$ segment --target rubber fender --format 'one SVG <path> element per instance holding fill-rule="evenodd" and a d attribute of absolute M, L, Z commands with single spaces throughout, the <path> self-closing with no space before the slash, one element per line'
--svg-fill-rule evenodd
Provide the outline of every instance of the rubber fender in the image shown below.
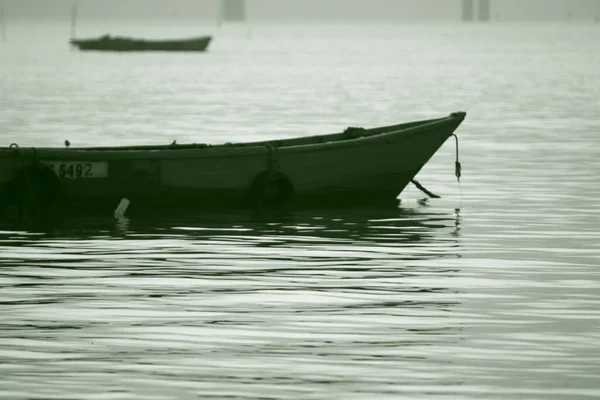
<path fill-rule="evenodd" d="M 248 200 L 249 206 L 253 208 L 272 207 L 280 208 L 286 206 L 292 200 L 294 193 L 294 188 L 293 184 L 287 175 L 279 171 L 274 172 L 264 171 L 257 176 L 253 181 L 250 187 L 248 195 Z"/>
<path fill-rule="evenodd" d="M 34 162 L 22 168 L 14 179 L 7 186 L 7 198 L 5 202 L 17 207 L 19 219 L 24 220 L 35 220 L 48 217 L 51 212 L 55 210 L 59 203 L 61 191 L 60 186 L 60 180 L 56 174 L 47 166 L 38 162 Z"/>

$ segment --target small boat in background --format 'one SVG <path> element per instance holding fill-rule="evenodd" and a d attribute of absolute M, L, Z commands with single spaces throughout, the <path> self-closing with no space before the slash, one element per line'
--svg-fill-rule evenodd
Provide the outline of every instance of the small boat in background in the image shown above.
<path fill-rule="evenodd" d="M 99 38 L 85 39 L 70 39 L 71 45 L 76 46 L 79 50 L 86 51 L 116 51 L 120 52 L 143 51 L 152 51 L 205 52 L 213 38 L 210 36 L 202 36 L 193 38 L 165 40 L 151 40 L 132 38 L 105 35 Z"/>

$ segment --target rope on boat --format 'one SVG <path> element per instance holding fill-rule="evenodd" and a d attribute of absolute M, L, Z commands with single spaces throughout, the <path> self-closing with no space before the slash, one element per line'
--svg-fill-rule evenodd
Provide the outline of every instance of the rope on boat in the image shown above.
<path fill-rule="evenodd" d="M 289 177 L 281 171 L 281 166 L 279 160 L 279 156 L 277 147 L 271 143 L 267 143 L 265 146 L 268 152 L 266 170 L 258 174 L 253 181 L 249 189 L 248 195 L 248 199 L 251 206 L 256 208 L 269 207 L 281 207 L 287 204 L 293 196 L 294 192 L 294 187 Z"/>
<path fill-rule="evenodd" d="M 440 196 L 435 194 L 428 190 L 417 181 L 414 179 L 412 179 L 411 182 L 412 183 L 419 189 L 432 198 L 440 198 Z"/>
<path fill-rule="evenodd" d="M 354 139 L 360 137 L 365 134 L 366 130 L 365 128 L 361 127 L 353 127 L 351 126 L 346 128 L 343 132 L 343 137 L 346 139 Z"/>
<path fill-rule="evenodd" d="M 461 176 L 462 168 L 461 164 L 459 160 L 459 149 L 458 138 L 456 134 L 451 135 L 455 137 L 456 149 L 455 172 L 458 183 L 460 184 L 460 180 Z M 440 196 L 435 194 L 428 190 L 416 180 L 412 179 L 411 181 L 418 189 L 422 191 L 430 197 L 433 198 L 441 198 Z"/>
<path fill-rule="evenodd" d="M 458 139 L 457 135 L 453 133 L 454 134 L 451 135 L 455 137 L 456 149 L 455 173 L 455 175 L 459 183 L 460 183 L 462 168 L 461 164 L 459 160 L 459 146 Z"/>
<path fill-rule="evenodd" d="M 271 176 L 275 176 L 281 169 L 280 163 L 279 162 L 277 148 L 271 144 L 270 143 L 266 144 L 266 145 L 268 152 L 268 161 L 267 166 L 268 170 L 271 175 Z"/>

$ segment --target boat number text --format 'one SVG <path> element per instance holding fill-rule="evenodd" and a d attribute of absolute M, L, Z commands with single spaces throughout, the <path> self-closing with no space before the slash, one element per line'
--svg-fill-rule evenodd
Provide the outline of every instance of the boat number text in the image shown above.
<path fill-rule="evenodd" d="M 107 162 L 74 162 L 52 161 L 48 161 L 44 163 L 48 165 L 59 178 L 73 179 L 92 178 L 98 178 L 107 177 Z"/>

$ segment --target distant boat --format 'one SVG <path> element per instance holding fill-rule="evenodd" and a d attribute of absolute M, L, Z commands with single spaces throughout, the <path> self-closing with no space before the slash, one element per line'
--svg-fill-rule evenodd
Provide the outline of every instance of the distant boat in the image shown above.
<path fill-rule="evenodd" d="M 229 143 L 219 145 L 193 144 L 144 145 L 117 147 L 19 148 L 15 143 L 9 148 L 0 148 L 0 211 L 12 210 L 13 215 L 36 215 L 52 205 L 60 205 L 64 213 L 80 210 L 91 212 L 108 208 L 111 212 L 124 197 L 138 210 L 166 207 L 172 209 L 202 209 L 214 207 L 279 207 L 391 205 L 397 203 L 396 198 L 463 121 L 467 113 L 457 112 L 445 117 L 367 129 L 351 127 L 340 133 L 257 142 Z"/>
<path fill-rule="evenodd" d="M 151 40 L 132 38 L 105 35 L 99 38 L 85 39 L 71 39 L 70 43 L 83 51 L 115 51 L 119 52 L 146 51 L 167 51 L 190 52 L 205 52 L 213 38 L 210 36 L 205 36 L 183 39 L 159 40 Z"/>

